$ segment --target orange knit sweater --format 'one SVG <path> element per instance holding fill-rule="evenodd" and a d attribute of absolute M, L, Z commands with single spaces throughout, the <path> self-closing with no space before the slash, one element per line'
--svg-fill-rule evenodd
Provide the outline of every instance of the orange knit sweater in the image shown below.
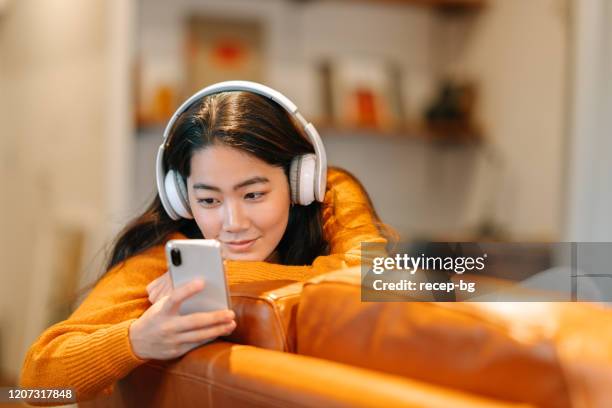
<path fill-rule="evenodd" d="M 133 354 L 128 335 L 129 325 L 150 306 L 146 285 L 167 271 L 163 244 L 130 258 L 112 269 L 103 277 L 83 302 L 69 318 L 48 328 L 29 349 L 22 370 L 21 387 L 69 387 L 75 389 L 78 401 L 91 398 L 100 393 L 110 393 L 115 382 L 129 373 L 132 369 L 145 362 Z M 323 206 L 324 235 L 330 245 L 330 255 L 317 257 L 311 266 L 287 266 L 265 262 L 243 261 L 226 261 L 226 271 L 229 285 L 242 282 L 279 279 L 301 281 L 322 273 L 359 264 L 361 242 L 385 242 L 378 229 L 367 198 L 357 182 L 344 172 L 330 168 L 328 172 L 328 185 Z M 180 234 L 174 234 L 167 239 L 186 238 Z"/>

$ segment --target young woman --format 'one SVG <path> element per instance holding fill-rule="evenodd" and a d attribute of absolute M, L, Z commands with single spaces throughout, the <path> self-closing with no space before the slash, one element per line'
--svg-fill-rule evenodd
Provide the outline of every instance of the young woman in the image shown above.
<path fill-rule="evenodd" d="M 228 334 L 235 328 L 234 315 L 230 310 L 181 316 L 178 312 L 181 302 L 201 290 L 205 283 L 198 280 L 173 289 L 167 274 L 164 246 L 169 239 L 212 238 L 220 240 L 229 285 L 241 282 L 277 279 L 301 281 L 322 273 L 359 264 L 361 242 L 386 242 L 381 233 L 379 220 L 367 195 L 357 180 L 346 172 L 335 169 L 326 170 L 324 152 L 312 125 L 306 123 L 289 100 L 275 91 L 257 84 L 235 81 L 206 88 L 183 104 L 168 125 L 158 159 L 158 194 L 145 212 L 130 223 L 120 234 L 110 255 L 105 274 L 75 312 L 66 320 L 47 329 L 31 347 L 24 362 L 21 380 L 22 387 L 72 387 L 80 400 L 111 391 L 115 382 L 149 359 L 169 359 L 181 356 L 204 340 Z M 317 170 L 322 171 L 321 180 L 317 180 Z"/>

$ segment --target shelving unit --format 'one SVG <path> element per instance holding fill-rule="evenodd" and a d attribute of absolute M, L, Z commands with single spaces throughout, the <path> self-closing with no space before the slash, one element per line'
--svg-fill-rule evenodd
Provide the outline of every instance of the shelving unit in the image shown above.
<path fill-rule="evenodd" d="M 479 171 L 487 145 L 485 132 L 452 129 L 434 130 L 426 126 L 422 114 L 427 93 L 436 96 L 442 60 L 433 52 L 445 38 L 434 34 L 453 23 L 469 26 L 487 4 L 486 0 L 289 0 L 253 6 L 246 0 L 238 0 L 245 16 L 266 26 L 271 36 L 266 44 L 266 74 L 259 80 L 279 90 L 296 102 L 306 117 L 313 122 L 324 141 L 329 163 L 350 170 L 362 181 L 384 219 L 408 237 L 411 231 L 461 231 L 479 204 L 462 193 L 466 185 L 480 184 Z M 161 73 L 169 78 L 155 86 L 174 86 L 171 99 L 165 92 L 153 105 L 167 109 L 142 110 L 138 112 L 157 112 L 152 115 L 142 114 L 135 118 L 135 166 L 133 200 L 134 206 L 141 206 L 153 196 L 155 181 L 152 167 L 167 119 L 182 98 L 179 80 L 184 70 L 178 41 L 173 41 L 174 47 L 163 59 L 151 44 L 181 38 L 180 21 L 173 17 L 154 12 L 143 17 L 145 45 L 141 69 L 157 63 Z M 352 90 L 345 85 L 365 72 L 370 76 L 385 75 L 385 79 L 372 86 L 374 98 L 385 98 L 382 104 L 375 101 L 375 120 L 371 123 L 354 117 L 354 112 L 341 112 L 336 101 L 346 99 Z M 234 14 L 222 0 L 211 1 L 214 7 L 192 0 L 182 3 L 183 13 L 234 18 Z M 411 83 L 423 79 L 422 86 L 410 95 Z M 160 20 L 169 27 L 163 36 L 158 36 Z M 324 68 L 326 63 L 333 69 L 326 78 Z M 143 93 L 142 101 L 156 101 Z M 154 78 L 153 73 L 140 78 Z"/>

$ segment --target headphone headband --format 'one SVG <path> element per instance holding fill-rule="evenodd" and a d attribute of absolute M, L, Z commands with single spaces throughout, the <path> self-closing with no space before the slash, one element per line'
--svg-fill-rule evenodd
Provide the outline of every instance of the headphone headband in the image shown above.
<path fill-rule="evenodd" d="M 195 93 L 179 106 L 169 121 L 164 130 L 162 143 L 159 148 L 156 163 L 156 171 L 158 192 L 163 205 L 168 211 L 170 216 L 174 218 L 170 201 L 166 194 L 164 186 L 164 179 L 165 173 L 163 163 L 164 150 L 171 131 L 179 117 L 195 103 L 205 97 L 217 93 L 235 91 L 243 91 L 255 93 L 273 100 L 288 112 L 302 127 L 314 149 L 316 158 L 315 162 L 314 187 L 314 196 L 317 201 L 323 201 L 326 187 L 327 163 L 326 153 L 321 139 L 315 127 L 302 116 L 294 103 L 281 93 L 269 87 L 255 82 L 234 80 L 221 82 L 206 87 Z"/>

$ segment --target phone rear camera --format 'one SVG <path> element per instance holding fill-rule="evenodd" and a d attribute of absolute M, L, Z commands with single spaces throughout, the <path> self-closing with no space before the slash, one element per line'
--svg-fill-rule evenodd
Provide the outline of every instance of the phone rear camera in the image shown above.
<path fill-rule="evenodd" d="M 170 253 L 171 257 L 171 261 L 174 266 L 180 266 L 182 262 L 181 259 L 181 255 L 180 250 L 176 249 L 172 249 Z"/>

